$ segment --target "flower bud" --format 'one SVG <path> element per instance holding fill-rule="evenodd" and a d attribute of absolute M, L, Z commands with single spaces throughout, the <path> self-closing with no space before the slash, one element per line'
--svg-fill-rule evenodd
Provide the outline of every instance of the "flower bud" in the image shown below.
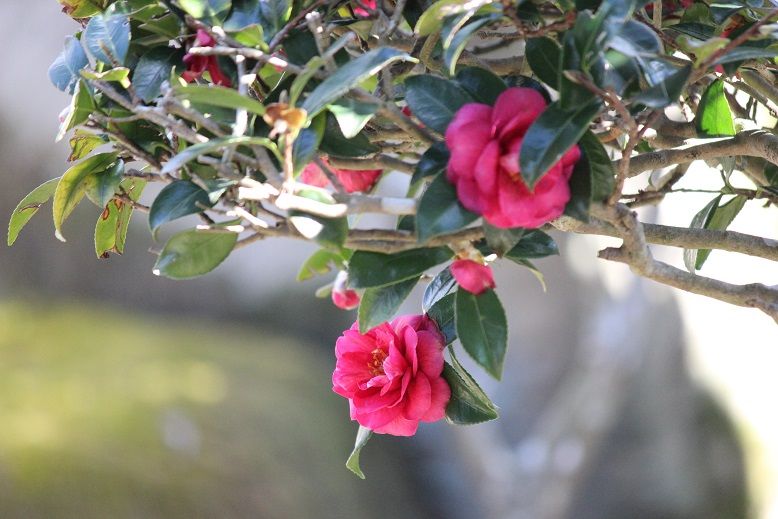
<path fill-rule="evenodd" d="M 484 265 L 472 260 L 466 259 L 458 259 L 451 264 L 450 271 L 461 288 L 473 294 L 478 295 L 489 289 L 495 288 L 495 283 L 491 267 Z"/>

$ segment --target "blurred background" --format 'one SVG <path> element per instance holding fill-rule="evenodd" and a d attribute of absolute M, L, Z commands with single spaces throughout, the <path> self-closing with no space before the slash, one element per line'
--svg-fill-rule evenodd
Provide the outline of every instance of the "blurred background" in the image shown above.
<path fill-rule="evenodd" d="M 67 223 L 67 244 L 55 241 L 48 205 L 30 222 L 14 248 L 0 248 L 0 518 L 294 518 L 679 519 L 778 518 L 778 328 L 763 315 L 634 279 L 624 267 L 596 261 L 596 251 L 609 243 L 603 238 L 558 236 L 562 256 L 538 262 L 548 281 L 547 294 L 528 271 L 501 264 L 495 270 L 511 328 L 508 364 L 501 384 L 472 369 L 502 411 L 498 422 L 465 428 L 425 424 L 414 439 L 374 436 L 362 454 L 365 482 L 351 475 L 344 466 L 356 432 L 344 400 L 330 392 L 334 340 L 355 318 L 312 296 L 319 282 L 294 283 L 296 269 L 313 248 L 297 242 L 274 241 L 242 249 L 206 278 L 178 283 L 151 275 L 155 249 L 142 216 L 136 214 L 125 255 L 96 260 L 91 236 L 98 211 L 86 202 Z M 78 28 L 52 1 L 4 0 L 0 28 L 4 77 L 0 84 L 0 213 L 6 220 L 25 193 L 66 170 L 67 143 L 54 144 L 59 114 L 68 101 L 46 78 L 47 67 L 60 51 L 64 36 Z M 714 252 L 702 273 L 732 281 L 778 284 L 778 268 L 769 262 Z M 778 211 L 747 207 L 731 228 L 772 237 L 778 235 Z M 708 200 L 689 195 L 644 218 L 684 226 Z M 679 265 L 680 251 L 656 249 L 659 258 Z M 405 310 L 418 313 L 413 295 Z"/>

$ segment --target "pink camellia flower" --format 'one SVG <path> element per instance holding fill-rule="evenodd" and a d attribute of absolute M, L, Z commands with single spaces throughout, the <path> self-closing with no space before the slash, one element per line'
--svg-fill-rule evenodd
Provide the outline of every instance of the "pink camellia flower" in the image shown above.
<path fill-rule="evenodd" d="M 537 228 L 561 215 L 570 197 L 569 181 L 574 165 L 581 156 L 577 145 L 570 149 L 536 184 L 533 191 L 529 190 L 519 172 L 519 154 L 523 138 L 527 130 L 547 105 L 541 94 L 530 88 L 514 87 L 506 90 L 498 97 L 494 106 L 477 103 L 467 103 L 460 108 L 446 130 L 446 144 L 451 153 L 446 176 L 456 187 L 457 196 L 464 207 L 483 216 L 487 222 L 497 227 L 506 228 L 516 227 Z"/>
<path fill-rule="evenodd" d="M 229 87 L 231 86 L 231 80 L 222 71 L 220 67 L 216 56 L 198 56 L 187 53 L 182 60 L 187 66 L 187 70 L 183 72 L 182 76 L 184 80 L 190 83 L 201 77 L 206 70 L 208 71 L 214 84 Z M 217 42 L 204 30 L 198 29 L 195 42 L 195 46 L 206 47 L 213 47 Z"/>
<path fill-rule="evenodd" d="M 332 302 L 339 308 L 346 310 L 351 310 L 359 306 L 360 300 L 359 294 L 354 290 L 348 288 L 348 277 L 346 271 L 340 271 L 336 276 L 331 294 Z"/>
<path fill-rule="evenodd" d="M 377 182 L 383 171 L 381 170 L 347 170 L 330 167 L 340 182 L 348 193 L 369 191 Z M 330 184 L 328 178 L 317 164 L 311 162 L 305 167 L 300 176 L 300 181 L 309 185 L 320 187 L 325 187 Z"/>
<path fill-rule="evenodd" d="M 442 375 L 444 363 L 443 352 L 445 341 L 435 322 L 425 315 L 410 315 L 400 317 L 371 329 L 365 334 L 360 334 L 357 322 L 337 340 L 335 349 L 337 361 L 333 376 L 333 391 L 349 400 L 351 419 L 375 432 L 400 436 L 410 436 L 416 433 L 420 421 L 433 422 L 442 419 L 451 394 L 450 388 Z"/>
<path fill-rule="evenodd" d="M 356 15 L 360 17 L 368 17 L 372 14 L 367 10 L 369 9 L 375 11 L 377 8 L 377 4 L 376 0 L 359 0 L 355 2 L 356 6 L 352 9 Z"/>
<path fill-rule="evenodd" d="M 460 287 L 465 290 L 476 295 L 479 295 L 488 289 L 492 289 L 496 287 L 491 267 L 468 259 L 459 259 L 454 261 L 450 267 L 450 271 Z"/>

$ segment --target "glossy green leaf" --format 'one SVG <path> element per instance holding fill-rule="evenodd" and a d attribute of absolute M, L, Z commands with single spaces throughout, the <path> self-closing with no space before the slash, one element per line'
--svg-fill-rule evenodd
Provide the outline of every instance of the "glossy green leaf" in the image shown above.
<path fill-rule="evenodd" d="M 181 50 L 168 47 L 156 47 L 143 54 L 139 60 L 133 72 L 132 83 L 136 93 L 144 101 L 149 102 L 160 95 L 161 85 L 170 77 L 173 67 L 182 63 L 183 56 Z"/>
<path fill-rule="evenodd" d="M 507 86 L 505 82 L 500 77 L 485 69 L 478 67 L 472 67 L 467 66 L 458 68 L 455 79 L 458 85 L 464 89 L 476 101 L 493 106 L 500 94 L 506 90 Z"/>
<path fill-rule="evenodd" d="M 263 104 L 252 98 L 242 95 L 237 91 L 233 89 L 221 86 L 213 85 L 196 85 L 192 84 L 184 86 L 179 85 L 174 88 L 174 91 L 177 96 L 188 101 L 195 103 L 231 109 L 244 109 L 249 112 L 261 115 L 265 114 L 265 108 Z"/>
<path fill-rule="evenodd" d="M 41 206 L 49 200 L 53 196 L 60 178 L 58 177 L 46 182 L 37 187 L 21 200 L 14 210 L 11 216 L 8 227 L 7 244 L 9 246 L 13 245 L 21 231 L 31 218 L 37 213 Z"/>
<path fill-rule="evenodd" d="M 370 438 L 372 434 L 371 430 L 360 425 L 356 438 L 353 450 L 346 463 L 347 468 L 361 479 L 365 479 L 365 476 L 360 466 L 360 454 L 362 449 Z"/>
<path fill-rule="evenodd" d="M 435 304 L 449 293 L 456 285 L 456 281 L 451 273 L 450 268 L 446 267 L 437 274 L 429 283 L 425 290 L 422 301 L 422 309 L 426 312 Z"/>
<path fill-rule="evenodd" d="M 105 207 L 99 218 L 95 228 L 95 250 L 98 258 L 106 258 L 110 252 L 123 254 L 125 246 L 127 233 L 131 216 L 134 210 L 131 204 L 126 203 L 118 199 L 112 199 Z M 132 200 L 138 201 L 146 183 L 143 179 L 127 179 L 121 184 L 122 188 Z"/>
<path fill-rule="evenodd" d="M 475 0 L 471 1 L 457 0 L 440 0 L 432 4 L 419 18 L 413 31 L 420 36 L 427 36 L 440 30 L 446 17 L 456 15 L 468 11 L 475 11 L 482 7 L 491 3 L 489 0 Z"/>
<path fill-rule="evenodd" d="M 557 245 L 551 236 L 540 230 L 534 229 L 525 231 L 518 243 L 504 255 L 506 259 L 528 259 L 541 258 L 559 254 L 559 250 Z"/>
<path fill-rule="evenodd" d="M 592 121 L 600 111 L 601 105 L 598 101 L 570 110 L 563 110 L 557 102 L 550 104 L 546 109 L 535 121 L 527 131 L 523 140 L 519 160 L 520 164 L 519 169 L 523 179 L 530 186 L 534 186 L 539 179 L 574 145 L 581 139 Z"/>
<path fill-rule="evenodd" d="M 494 290 L 488 290 L 477 296 L 464 290 L 458 290 L 456 294 L 456 328 L 458 337 L 463 347 L 477 363 L 483 367 L 490 375 L 499 380 L 502 373 L 504 359 L 507 348 L 507 322 L 505 312 Z"/>
<path fill-rule="evenodd" d="M 394 62 L 404 60 L 411 60 L 410 56 L 404 52 L 388 47 L 380 47 L 367 52 L 345 64 L 316 87 L 308 96 L 302 106 L 308 113 L 309 117 L 313 117 L 323 110 L 326 106 L 339 98 L 366 79 L 376 74 L 382 69 Z"/>
<path fill-rule="evenodd" d="M 422 156 L 417 164 L 411 180 L 411 186 L 412 190 L 411 195 L 415 195 L 418 186 L 423 186 L 422 180 L 433 177 L 445 172 L 449 159 L 450 155 L 449 151 L 444 142 L 439 142 L 430 146 Z"/>
<path fill-rule="evenodd" d="M 89 53 L 97 60 L 112 66 L 116 64 L 125 65 L 130 43 L 130 18 L 123 14 L 98 14 L 91 18 L 83 33 L 82 42 Z"/>
<path fill-rule="evenodd" d="M 166 223 L 185 216 L 202 212 L 206 208 L 212 205 L 207 192 L 199 186 L 188 180 L 179 180 L 166 185 L 157 196 L 151 206 L 149 213 L 149 227 L 154 236 L 160 226 Z"/>
<path fill-rule="evenodd" d="M 238 239 L 238 233 L 223 230 L 189 230 L 177 234 L 170 238 L 161 252 L 153 270 L 154 274 L 174 279 L 188 279 L 203 275 L 213 270 L 227 258 L 233 249 Z"/>
<path fill-rule="evenodd" d="M 444 63 L 449 75 L 454 75 L 457 67 L 457 62 L 461 54 L 464 50 L 470 38 L 480 29 L 487 24 L 494 20 L 487 17 L 472 22 L 459 30 L 455 34 L 448 45 L 444 45 L 444 51 L 443 55 Z"/>
<path fill-rule="evenodd" d="M 462 206 L 457 197 L 455 188 L 446 178 L 442 173 L 432 181 L 420 200 L 416 218 L 417 236 L 420 244 L 435 236 L 461 229 L 479 218 L 477 214 L 470 212 Z"/>
<path fill-rule="evenodd" d="M 206 142 L 194 145 L 177 154 L 166 163 L 161 172 L 162 175 L 173 173 L 182 168 L 184 165 L 200 156 L 229 147 L 234 146 L 246 145 L 250 146 L 254 145 L 263 146 L 269 149 L 278 155 L 278 152 L 274 142 L 269 139 L 261 137 L 235 136 L 228 136 L 230 137 L 216 138 L 212 139 Z"/>
<path fill-rule="evenodd" d="M 358 312 L 359 333 L 365 333 L 369 330 L 393 318 L 400 307 L 410 294 L 420 279 L 416 277 L 393 284 L 366 289 L 361 297 Z"/>
<path fill-rule="evenodd" d="M 328 273 L 333 269 L 340 269 L 345 268 L 343 257 L 339 254 L 329 250 L 321 249 L 313 253 L 302 265 L 297 275 L 296 279 L 298 282 L 305 281 L 319 275 L 323 275 Z"/>
<path fill-rule="evenodd" d="M 367 136 L 363 133 L 359 133 L 352 138 L 347 138 L 342 134 L 341 129 L 334 116 L 327 114 L 322 138 L 319 147 L 322 152 L 335 157 L 361 157 L 375 153 L 379 151 L 378 147 L 370 142 Z"/>
<path fill-rule="evenodd" d="M 349 280 L 352 287 L 357 288 L 366 288 L 386 285 L 409 279 L 422 274 L 426 270 L 450 259 L 453 255 L 452 251 L 446 247 L 413 249 L 393 254 L 389 254 L 366 251 L 358 251 L 354 253 L 349 262 Z"/>
<path fill-rule="evenodd" d="M 562 51 L 559 45 L 553 39 L 546 37 L 527 39 L 525 54 L 529 65 L 535 75 L 542 81 L 555 90 L 559 90 L 559 83 L 561 75 L 561 61 Z"/>
<path fill-rule="evenodd" d="M 117 157 L 116 153 L 102 153 L 87 158 L 68 169 L 59 180 L 53 199 L 53 216 L 55 228 L 55 234 L 60 241 L 65 241 L 61 231 L 62 224 L 85 195 L 87 177 L 92 174 L 103 171 L 109 167 L 115 162 Z"/>
<path fill-rule="evenodd" d="M 684 66 L 659 83 L 650 87 L 634 97 L 633 102 L 642 104 L 647 107 L 656 109 L 663 108 L 677 101 L 691 74 L 692 69 L 691 66 Z"/>
<path fill-rule="evenodd" d="M 689 228 L 696 229 L 726 230 L 745 205 L 747 198 L 741 195 L 738 195 L 722 205 L 719 205 L 723 195 L 718 195 L 699 212 L 694 216 Z M 711 253 L 711 249 L 684 249 L 684 263 L 687 269 L 692 273 L 702 268 L 705 262 Z"/>
<path fill-rule="evenodd" d="M 770 59 L 778 57 L 778 48 L 773 47 L 767 48 L 761 48 L 742 46 L 730 51 L 716 60 L 714 65 L 730 63 L 740 61 L 763 59 Z"/>
<path fill-rule="evenodd" d="M 409 77 L 405 80 L 406 92 L 406 101 L 413 114 L 427 126 L 440 133 L 445 133 L 446 128 L 457 111 L 465 104 L 474 101 L 468 93 L 453 81 L 430 75 L 416 75 Z"/>
<path fill-rule="evenodd" d="M 225 19 L 229 12 L 232 4 L 231 0 L 178 0 L 178 3 L 181 8 L 193 17 L 199 20 L 206 20 L 218 25 Z"/>
<path fill-rule="evenodd" d="M 89 64 L 88 59 L 79 40 L 72 36 L 67 36 L 65 40 L 64 49 L 58 56 L 48 69 L 48 76 L 52 83 L 60 90 L 68 93 L 73 94 L 77 84 L 81 78 L 80 71 Z"/>
<path fill-rule="evenodd" d="M 451 389 L 451 397 L 446 408 L 446 419 L 451 423 L 459 425 L 479 424 L 499 417 L 497 408 L 468 372 L 461 365 L 456 358 L 452 356 L 451 363 L 445 362 L 443 375 Z"/>
<path fill-rule="evenodd" d="M 440 331 L 444 336 L 446 344 L 451 344 L 457 337 L 455 318 L 455 307 L 456 293 L 449 293 L 438 300 L 426 311 L 427 315 L 435 321 Z"/>
<path fill-rule="evenodd" d="M 86 122 L 91 114 L 97 109 L 88 86 L 82 79 L 77 84 L 71 102 L 67 116 L 62 122 L 56 140 L 57 142 L 61 140 L 69 130 Z"/>
<path fill-rule="evenodd" d="M 521 240 L 527 231 L 523 228 L 512 228 L 508 229 L 495 227 L 485 222 L 482 225 L 487 244 L 492 251 L 500 257 L 502 257 L 516 246 Z"/>
<path fill-rule="evenodd" d="M 724 83 L 720 78 L 711 83 L 702 95 L 695 118 L 695 126 L 700 134 L 710 137 L 715 137 L 732 136 L 736 134 L 732 112 L 725 94 Z"/>
<path fill-rule="evenodd" d="M 376 104 L 362 102 L 347 98 L 343 98 L 327 106 L 330 112 L 334 115 L 344 137 L 348 139 L 355 137 L 359 133 L 375 114 L 378 108 Z"/>
<path fill-rule="evenodd" d="M 85 182 L 85 193 L 89 199 L 99 207 L 103 209 L 115 195 L 121 182 L 124 171 L 124 163 L 121 159 L 105 170 L 97 172 L 86 177 Z"/>
<path fill-rule="evenodd" d="M 592 202 L 602 202 L 610 196 L 615 184 L 615 174 L 610 157 L 598 139 L 591 131 L 587 131 L 578 144 L 581 151 L 581 157 L 574 167 L 569 183 L 571 194 L 570 200 L 566 205 L 564 214 L 585 222 L 589 221 L 589 212 Z"/>

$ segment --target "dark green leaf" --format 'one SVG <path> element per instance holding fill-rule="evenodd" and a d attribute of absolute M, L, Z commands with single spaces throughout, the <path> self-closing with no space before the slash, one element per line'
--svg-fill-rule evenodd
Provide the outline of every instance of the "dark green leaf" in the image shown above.
<path fill-rule="evenodd" d="M 126 60 L 130 42 L 130 21 L 128 17 L 122 14 L 100 14 L 91 18 L 83 33 L 82 40 L 89 53 L 97 60 L 109 65 L 119 64 L 124 65 Z"/>
<path fill-rule="evenodd" d="M 430 184 L 420 200 L 416 220 L 417 235 L 420 244 L 435 236 L 461 229 L 479 218 L 477 214 L 470 212 L 461 205 L 457 197 L 455 188 L 446 178 L 444 174 L 440 174 Z"/>
<path fill-rule="evenodd" d="M 347 468 L 361 479 L 365 479 L 365 476 L 360 467 L 360 454 L 362 449 L 370 438 L 372 434 L 371 430 L 360 425 L 357 435 L 354 448 L 346 463 Z"/>
<path fill-rule="evenodd" d="M 212 205 L 207 192 L 193 182 L 186 180 L 179 180 L 165 186 L 157 196 L 151 206 L 149 214 L 149 227 L 154 236 L 160 226 L 181 217 L 201 212 Z"/>
<path fill-rule="evenodd" d="M 677 101 L 690 76 L 692 68 L 688 65 L 679 69 L 668 77 L 663 81 L 643 91 L 633 98 L 633 102 L 645 105 L 647 107 L 656 109 L 665 107 Z"/>
<path fill-rule="evenodd" d="M 587 130 L 591 122 L 600 111 L 601 105 L 598 100 L 568 111 L 561 108 L 557 102 L 551 104 L 546 109 L 535 121 L 526 132 L 522 145 L 519 158 L 521 175 L 528 186 L 532 186 L 574 145 L 578 142 Z"/>
<path fill-rule="evenodd" d="M 469 94 L 454 82 L 433 75 L 417 75 L 409 77 L 405 80 L 406 92 L 406 101 L 415 116 L 420 119 L 423 123 L 439 133 L 445 133 L 446 128 L 457 111 L 465 104 L 473 101 Z"/>
<path fill-rule="evenodd" d="M 349 282 L 355 288 L 366 288 L 387 285 L 418 276 L 428 269 L 450 259 L 454 254 L 446 247 L 414 249 L 393 254 L 364 251 L 355 252 L 349 262 Z"/>
<path fill-rule="evenodd" d="M 88 65 L 88 59 L 79 40 L 72 36 L 67 36 L 65 40 L 64 49 L 51 65 L 48 71 L 48 75 L 51 81 L 58 89 L 73 95 L 77 83 L 81 80 L 80 70 Z"/>
<path fill-rule="evenodd" d="M 359 133 L 354 137 L 349 139 L 343 135 L 335 117 L 328 114 L 326 118 L 326 124 L 320 145 L 320 149 L 329 155 L 340 157 L 360 157 L 376 153 L 380 149 L 371 143 L 364 133 Z"/>
<path fill-rule="evenodd" d="M 502 373 L 504 359 L 507 347 L 507 322 L 504 310 L 494 290 L 488 290 L 477 296 L 464 290 L 458 290 L 456 294 L 456 328 L 458 337 L 464 348 L 479 365 L 495 378 L 499 380 Z"/>
<path fill-rule="evenodd" d="M 361 299 L 358 312 L 359 333 L 365 333 L 369 330 L 391 319 L 419 281 L 419 278 L 412 278 L 394 284 L 366 289 Z"/>
<path fill-rule="evenodd" d="M 148 102 L 159 96 L 161 86 L 170 76 L 173 67 L 177 64 L 181 64 L 182 55 L 181 50 L 167 47 L 156 47 L 145 53 L 139 60 L 133 72 L 132 81 L 133 86 L 138 96 L 143 100 Z"/>
<path fill-rule="evenodd" d="M 253 113 L 260 115 L 265 114 L 265 108 L 263 104 L 252 98 L 242 95 L 237 91 L 230 88 L 214 85 L 192 85 L 180 86 L 175 87 L 174 91 L 177 96 L 195 103 L 231 109 L 237 109 L 241 108 Z"/>
<path fill-rule="evenodd" d="M 710 137 L 715 137 L 732 136 L 736 134 L 732 113 L 728 101 L 725 95 L 724 84 L 720 78 L 711 83 L 703 94 L 699 104 L 695 119 L 697 131 L 701 134 Z"/>
<path fill-rule="evenodd" d="M 88 198 L 100 208 L 104 208 L 116 193 L 122 180 L 124 172 L 124 162 L 120 159 L 112 166 L 102 171 L 97 172 L 86 177 L 85 182 L 85 192 Z"/>
<path fill-rule="evenodd" d="M 713 65 L 724 64 L 738 61 L 753 60 L 778 57 L 778 48 L 760 48 L 741 46 L 730 51 L 715 61 Z"/>
<path fill-rule="evenodd" d="M 455 305 L 456 293 L 450 293 L 441 298 L 427 310 L 427 315 L 436 322 L 440 331 L 444 336 L 446 344 L 451 344 L 457 337 L 455 318 Z"/>
<path fill-rule="evenodd" d="M 444 172 L 448 163 L 450 154 L 444 142 L 437 142 L 428 148 L 419 161 L 417 165 L 411 180 L 411 187 L 416 186 L 422 180 L 426 178 L 433 177 Z"/>
<path fill-rule="evenodd" d="M 327 218 L 298 211 L 290 211 L 289 221 L 305 238 L 314 240 L 325 248 L 336 251 L 340 251 L 348 235 L 348 222 L 347 217 Z M 303 188 L 297 190 L 296 195 L 323 204 L 332 205 L 336 202 L 327 192 L 312 188 Z"/>
<path fill-rule="evenodd" d="M 525 55 L 532 71 L 542 81 L 555 90 L 559 90 L 559 82 L 561 75 L 561 49 L 555 41 L 547 37 L 527 39 Z"/>
<path fill-rule="evenodd" d="M 451 364 L 445 362 L 443 375 L 451 389 L 451 397 L 446 408 L 446 418 L 451 423 L 459 425 L 477 424 L 498 418 L 498 412 L 496 407 L 472 377 L 453 356 Z"/>
<path fill-rule="evenodd" d="M 527 231 L 522 228 L 513 228 L 511 229 L 497 228 L 485 222 L 482 225 L 487 244 L 494 253 L 501 257 L 513 249 L 521 240 Z"/>
<path fill-rule="evenodd" d="M 490 105 L 494 105 L 498 96 L 508 87 L 500 77 L 485 69 L 477 67 L 460 67 L 457 72 L 455 80 L 466 92 L 472 96 L 475 101 Z"/>
<path fill-rule="evenodd" d="M 37 213 L 41 206 L 49 200 L 53 196 L 60 178 L 58 177 L 46 182 L 36 188 L 21 200 L 14 210 L 9 221 L 7 241 L 8 246 L 13 245 L 21 231 L 31 218 Z"/>
<path fill-rule="evenodd" d="M 722 205 L 719 205 L 722 195 L 718 195 L 699 212 L 694 217 L 690 225 L 691 229 L 699 229 L 726 230 L 741 210 L 747 200 L 746 196 L 739 195 Z M 711 253 L 711 249 L 684 249 L 684 263 L 687 269 L 693 274 L 696 270 L 700 270 Z"/>
<path fill-rule="evenodd" d="M 174 235 L 167 243 L 163 249 L 154 267 L 154 273 L 173 279 L 187 279 L 203 275 L 213 270 L 227 258 L 234 247 L 238 237 L 237 233 L 224 230 L 189 230 Z"/>
<path fill-rule="evenodd" d="M 406 53 L 390 47 L 381 47 L 372 50 L 347 63 L 317 86 L 308 96 L 302 106 L 308 113 L 309 117 L 314 117 L 328 105 L 342 96 L 363 81 L 376 74 L 383 68 L 396 61 L 411 59 Z"/>
<path fill-rule="evenodd" d="M 505 258 L 513 260 L 518 259 L 522 259 L 541 258 L 559 254 L 558 246 L 551 236 L 540 230 L 527 230 L 523 235 L 518 243 L 509 251 L 505 254 Z"/>
<path fill-rule="evenodd" d="M 615 181 L 615 175 L 610 158 L 599 140 L 591 131 L 587 131 L 579 142 L 582 154 L 581 158 L 575 165 L 570 181 L 571 198 L 565 208 L 566 214 L 582 221 L 589 221 L 589 209 L 592 202 L 601 202 L 609 197 L 614 187 Z"/>
<path fill-rule="evenodd" d="M 247 145 L 257 145 L 266 147 L 278 155 L 275 143 L 269 139 L 261 137 L 231 136 L 229 137 L 215 138 L 203 143 L 197 144 L 190 147 L 179 153 L 167 162 L 164 166 L 161 174 L 166 174 L 173 173 L 181 168 L 187 163 L 203 155 L 232 146 Z"/>
<path fill-rule="evenodd" d="M 430 282 L 426 288 L 423 296 L 422 305 L 423 311 L 427 312 L 435 304 L 449 293 L 456 285 L 456 281 L 451 273 L 450 269 L 447 267 L 437 274 Z"/>
<path fill-rule="evenodd" d="M 467 43 L 474 33 L 487 24 L 493 21 L 489 16 L 475 21 L 458 30 L 451 40 L 448 46 L 444 45 L 444 64 L 450 76 L 455 74 L 457 62 Z"/>
<path fill-rule="evenodd" d="M 327 106 L 329 110 L 335 117 L 345 138 L 350 139 L 358 135 L 367 123 L 374 115 L 378 108 L 376 104 L 362 102 L 347 98 L 343 98 Z"/>

